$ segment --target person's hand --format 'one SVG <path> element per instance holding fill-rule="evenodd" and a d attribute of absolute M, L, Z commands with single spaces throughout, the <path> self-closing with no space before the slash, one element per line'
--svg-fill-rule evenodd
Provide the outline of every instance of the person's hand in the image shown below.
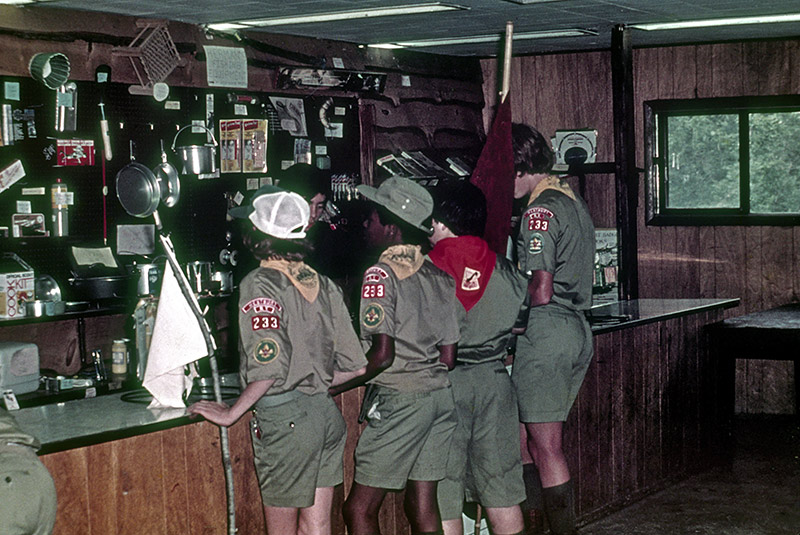
<path fill-rule="evenodd" d="M 187 412 L 192 415 L 199 415 L 203 417 L 207 420 L 221 426 L 230 426 L 238 419 L 232 412 L 231 407 L 224 403 L 208 401 L 198 401 L 187 408 Z"/>

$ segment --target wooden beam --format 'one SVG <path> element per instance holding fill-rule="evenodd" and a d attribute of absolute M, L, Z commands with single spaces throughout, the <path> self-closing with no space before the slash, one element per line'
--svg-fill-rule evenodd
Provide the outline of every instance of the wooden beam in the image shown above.
<path fill-rule="evenodd" d="M 614 119 L 616 204 L 617 210 L 617 224 L 620 246 L 619 298 L 623 300 L 638 298 L 638 266 L 637 213 L 639 178 L 636 166 L 632 51 L 630 31 L 620 24 L 612 28 L 611 53 L 613 113 Z"/>

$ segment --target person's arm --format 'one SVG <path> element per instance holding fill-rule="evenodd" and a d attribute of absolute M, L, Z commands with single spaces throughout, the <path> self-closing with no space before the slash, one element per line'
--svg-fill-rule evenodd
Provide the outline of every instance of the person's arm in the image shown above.
<path fill-rule="evenodd" d="M 457 351 L 457 344 L 448 344 L 446 345 L 442 345 L 438 347 L 440 353 L 439 360 L 446 366 L 448 370 L 454 369 L 456 361 Z"/>
<path fill-rule="evenodd" d="M 194 414 L 202 416 L 206 419 L 220 426 L 229 426 L 233 424 L 259 400 L 269 389 L 275 381 L 275 379 L 270 379 L 249 383 L 232 407 L 224 403 L 220 403 L 209 401 L 199 401 L 188 407 L 187 412 L 190 414 Z"/>
<path fill-rule="evenodd" d="M 368 362 L 367 366 L 363 368 L 363 373 L 349 379 L 337 385 L 335 383 L 329 390 L 330 395 L 334 396 L 346 391 L 364 384 L 381 373 L 392 365 L 395 356 L 394 343 L 394 338 L 386 334 L 374 334 L 372 337 L 372 344 L 366 355 Z M 336 375 L 334 375 L 334 383 L 336 382 Z M 358 373 L 359 371 L 351 373 Z"/>
<path fill-rule="evenodd" d="M 531 299 L 530 306 L 541 306 L 549 303 L 553 295 L 553 274 L 547 271 L 541 270 L 535 270 L 528 284 L 528 292 Z"/>

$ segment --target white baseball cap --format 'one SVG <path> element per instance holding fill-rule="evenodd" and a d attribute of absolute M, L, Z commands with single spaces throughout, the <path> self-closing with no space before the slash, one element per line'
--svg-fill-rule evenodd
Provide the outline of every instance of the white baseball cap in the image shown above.
<path fill-rule="evenodd" d="M 281 239 L 301 239 L 306 236 L 305 227 L 309 224 L 310 210 L 308 203 L 298 194 L 274 188 L 272 192 L 262 194 L 253 199 L 252 204 L 253 210 L 248 217 L 259 231 Z"/>

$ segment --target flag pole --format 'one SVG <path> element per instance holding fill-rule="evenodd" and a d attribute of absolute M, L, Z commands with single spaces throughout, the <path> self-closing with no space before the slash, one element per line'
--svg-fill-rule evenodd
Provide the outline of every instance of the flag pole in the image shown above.
<path fill-rule="evenodd" d="M 513 26 L 513 21 L 506 21 L 503 65 L 502 80 L 502 88 L 500 94 L 500 102 L 502 103 L 505 99 L 509 91 L 510 87 L 511 58 L 512 52 Z"/>

